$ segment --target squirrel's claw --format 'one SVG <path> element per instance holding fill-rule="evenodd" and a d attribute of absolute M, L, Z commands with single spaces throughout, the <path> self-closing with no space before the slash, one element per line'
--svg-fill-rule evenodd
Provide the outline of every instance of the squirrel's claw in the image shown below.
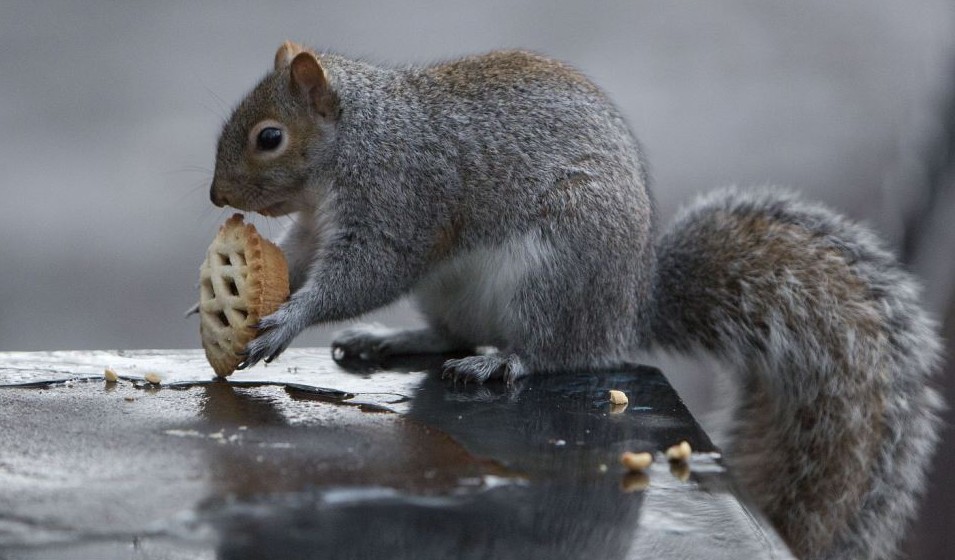
<path fill-rule="evenodd" d="M 245 357 L 243 361 L 236 369 L 247 369 L 264 360 L 268 363 L 268 358 L 274 353 L 263 342 L 263 338 L 255 338 L 248 345 L 245 352 Z"/>
<path fill-rule="evenodd" d="M 283 308 L 278 311 L 262 319 L 255 328 L 259 330 L 258 336 L 249 342 L 245 350 L 245 363 L 250 367 L 262 360 L 266 365 L 278 358 L 286 349 L 299 331 L 294 327 L 295 323 L 287 318 Z"/>
<path fill-rule="evenodd" d="M 442 371 L 442 378 L 452 378 L 455 382 L 460 381 L 466 383 L 471 380 L 481 384 L 490 379 L 503 379 L 508 385 L 512 385 L 515 381 L 527 375 L 527 369 L 516 354 L 496 354 L 481 355 L 449 360 L 444 363 Z"/>
<path fill-rule="evenodd" d="M 200 309 L 200 304 L 201 303 L 197 302 L 185 312 L 184 317 L 187 318 L 194 314 L 198 314 Z"/>

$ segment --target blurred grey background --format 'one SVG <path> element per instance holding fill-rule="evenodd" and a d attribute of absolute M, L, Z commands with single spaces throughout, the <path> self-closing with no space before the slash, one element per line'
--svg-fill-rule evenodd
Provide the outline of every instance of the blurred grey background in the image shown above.
<path fill-rule="evenodd" d="M 648 151 L 663 221 L 696 193 L 727 184 L 781 184 L 828 204 L 876 229 L 924 281 L 926 302 L 944 325 L 950 354 L 955 355 L 955 12 L 950 0 L 652 1 L 574 2 L 440 2 L 421 0 L 382 3 L 367 0 L 292 2 L 5 2 L 0 10 L 0 351 L 23 350 L 198 347 L 197 323 L 181 316 L 194 300 L 198 265 L 218 225 L 230 212 L 211 207 L 208 197 L 217 131 L 232 106 L 269 69 L 275 49 L 285 38 L 385 63 L 421 63 L 503 47 L 527 47 L 570 61 L 603 86 L 622 108 Z M 906 547 L 912 558 L 948 558 L 955 521 L 955 442 L 947 431 L 924 512 Z M 666 372 L 699 414 L 712 408 L 712 370 L 705 364 L 667 362 Z M 418 321 L 405 302 L 369 318 L 394 325 Z M 337 326 L 315 329 L 298 339 L 297 345 L 324 345 Z M 261 231 L 274 237 L 282 228 L 281 221 L 257 219 Z M 950 402 L 955 402 L 951 365 L 945 381 Z"/>

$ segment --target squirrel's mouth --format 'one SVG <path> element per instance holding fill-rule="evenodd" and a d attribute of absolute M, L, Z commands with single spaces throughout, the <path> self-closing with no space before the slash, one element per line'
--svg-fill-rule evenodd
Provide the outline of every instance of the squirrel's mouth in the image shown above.
<path fill-rule="evenodd" d="M 270 217 L 277 217 L 286 215 L 294 211 L 295 209 L 293 205 L 287 202 L 283 201 L 256 210 L 257 213 Z"/>

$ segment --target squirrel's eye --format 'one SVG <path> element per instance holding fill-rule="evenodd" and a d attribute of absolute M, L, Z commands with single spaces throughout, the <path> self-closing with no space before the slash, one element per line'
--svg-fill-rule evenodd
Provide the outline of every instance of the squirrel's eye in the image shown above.
<path fill-rule="evenodd" d="M 258 161 L 268 161 L 280 157 L 286 150 L 291 139 L 289 132 L 285 125 L 275 120 L 266 119 L 259 122 L 248 131 L 248 147 L 251 157 Z"/>
<path fill-rule="evenodd" d="M 259 151 L 271 151 L 276 149 L 281 144 L 283 133 L 281 129 L 273 127 L 266 127 L 259 132 L 256 138 L 256 146 Z"/>

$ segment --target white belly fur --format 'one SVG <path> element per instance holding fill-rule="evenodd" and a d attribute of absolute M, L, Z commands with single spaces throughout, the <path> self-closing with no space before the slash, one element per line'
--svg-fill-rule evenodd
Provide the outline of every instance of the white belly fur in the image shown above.
<path fill-rule="evenodd" d="M 517 319 L 512 303 L 517 290 L 527 276 L 537 274 L 545 267 L 552 253 L 550 246 L 541 236 L 538 230 L 511 238 L 501 245 L 479 248 L 453 257 L 440 265 L 417 285 L 414 292 L 423 314 L 448 329 L 458 338 L 473 345 L 503 346 L 512 336 Z"/>

